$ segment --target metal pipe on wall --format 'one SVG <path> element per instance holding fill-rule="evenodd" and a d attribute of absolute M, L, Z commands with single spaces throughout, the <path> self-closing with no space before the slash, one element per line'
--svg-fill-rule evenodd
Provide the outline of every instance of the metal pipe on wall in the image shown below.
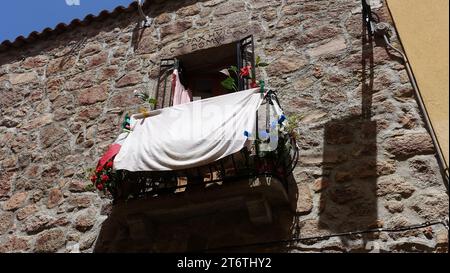
<path fill-rule="evenodd" d="M 401 55 L 403 61 L 405 65 L 406 70 L 414 91 L 415 96 L 418 103 L 419 108 L 424 118 L 426 128 L 430 134 L 433 143 L 435 147 L 438 162 L 445 184 L 448 190 L 449 177 L 448 168 L 446 165 L 444 157 L 441 150 L 436 136 L 433 129 L 430 119 L 428 115 L 422 98 L 420 94 L 419 89 L 414 76 L 409 62 L 405 54 L 400 50 L 394 47 L 389 40 L 388 35 L 389 30 L 394 33 L 393 27 L 386 23 L 379 23 L 375 25 L 375 30 L 374 34 L 382 36 L 387 46 Z"/>
<path fill-rule="evenodd" d="M 363 18 L 370 35 L 377 35 L 382 37 L 388 47 L 400 54 L 402 58 L 406 68 L 407 73 L 413 88 L 416 99 L 418 103 L 419 109 L 423 115 L 426 128 L 430 135 L 434 146 L 436 151 L 436 154 L 439 166 L 445 185 L 448 191 L 449 183 L 449 172 L 448 167 L 445 162 L 444 156 L 440 147 L 432 125 L 422 98 L 420 94 L 419 89 L 414 76 L 409 62 L 405 54 L 400 50 L 394 47 L 390 42 L 389 37 L 388 38 L 389 33 L 395 34 L 395 31 L 393 27 L 387 23 L 383 22 L 377 22 L 374 25 L 370 3 L 366 0 L 361 0 L 362 6 Z"/>

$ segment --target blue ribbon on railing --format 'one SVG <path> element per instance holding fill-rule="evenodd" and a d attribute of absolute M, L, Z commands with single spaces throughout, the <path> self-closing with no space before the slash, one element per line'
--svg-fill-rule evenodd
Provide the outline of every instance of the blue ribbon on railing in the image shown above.
<path fill-rule="evenodd" d="M 286 119 L 285 115 L 281 115 L 281 116 L 278 121 L 279 124 L 281 125 L 284 120 L 286 120 Z"/>

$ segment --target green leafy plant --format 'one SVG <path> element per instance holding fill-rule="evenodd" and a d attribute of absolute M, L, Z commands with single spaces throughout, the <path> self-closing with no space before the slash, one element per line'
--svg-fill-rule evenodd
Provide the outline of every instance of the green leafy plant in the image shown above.
<path fill-rule="evenodd" d="M 257 67 L 265 67 L 269 65 L 268 63 L 262 62 L 261 63 L 261 59 L 259 55 L 258 57 L 257 55 L 255 65 Z"/>
<path fill-rule="evenodd" d="M 94 171 L 94 168 L 90 167 L 89 168 L 85 168 L 83 169 L 84 175 L 84 179 L 90 179 L 91 176 L 93 171 Z"/>
<path fill-rule="evenodd" d="M 87 191 L 93 191 L 95 188 L 93 184 L 87 184 L 84 189 Z"/>
<path fill-rule="evenodd" d="M 157 103 L 157 100 L 155 98 L 151 98 L 147 93 L 140 91 L 135 90 L 134 93 L 135 96 L 139 98 L 145 103 L 149 103 L 154 109 Z"/>
<path fill-rule="evenodd" d="M 251 79 L 250 87 L 253 88 L 259 87 L 256 80 L 256 68 L 268 66 L 269 64 L 265 62 L 262 62 L 260 56 L 257 56 L 255 62 L 255 69 L 252 68 L 252 66 L 245 66 L 238 71 L 238 68 L 235 66 L 231 66 L 227 69 L 219 71 L 228 77 L 220 83 L 226 89 L 230 91 L 237 91 L 237 87 L 235 82 L 235 78 L 244 78 Z M 235 77 L 230 76 L 234 75 Z"/>
<path fill-rule="evenodd" d="M 221 82 L 221 84 L 225 89 L 230 90 L 237 91 L 237 87 L 235 81 L 235 80 L 231 75 L 233 72 L 235 76 L 238 77 L 237 68 L 236 66 L 230 66 L 230 68 L 219 71 L 227 76 L 227 78 Z"/>
<path fill-rule="evenodd" d="M 284 129 L 286 133 L 287 133 L 292 136 L 296 139 L 298 138 L 298 133 L 297 131 L 298 125 L 303 116 L 299 114 L 291 114 L 293 115 L 289 115 L 287 119 L 287 122 Z"/>

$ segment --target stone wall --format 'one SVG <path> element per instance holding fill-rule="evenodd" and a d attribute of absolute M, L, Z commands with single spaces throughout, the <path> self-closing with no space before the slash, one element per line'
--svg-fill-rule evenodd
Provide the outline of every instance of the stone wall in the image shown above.
<path fill-rule="evenodd" d="M 295 217 L 287 225 L 292 226 L 292 234 L 285 236 L 310 236 L 378 227 L 398 227 L 448 217 L 448 196 L 440 175 L 431 139 L 424 126 L 405 68 L 398 55 L 385 49 L 381 40 L 365 41 L 359 1 L 347 0 L 322 1 L 266 0 L 219 0 L 187 1 L 155 1 L 147 12 L 154 20 L 152 26 L 143 30 L 136 27 L 139 22 L 137 11 L 98 21 L 15 48 L 0 53 L 0 252 L 92 252 L 103 222 L 111 210 L 111 199 L 90 189 L 83 170 L 95 165 L 97 160 L 120 131 L 119 127 L 125 111 L 134 111 L 139 102 L 133 95 L 133 90 L 155 90 L 160 59 L 237 40 L 249 34 L 254 34 L 257 55 L 271 64 L 260 72 L 270 88 L 277 90 L 286 113 L 300 115 L 299 132 L 300 159 L 294 174 L 298 199 Z M 280 246 L 248 249 L 252 251 L 369 251 L 373 248 L 389 251 L 447 251 L 448 233 L 441 225 L 398 233 L 381 233 L 364 236 L 340 237 Z M 381 3 L 375 11 L 382 21 L 391 22 L 386 6 Z"/>

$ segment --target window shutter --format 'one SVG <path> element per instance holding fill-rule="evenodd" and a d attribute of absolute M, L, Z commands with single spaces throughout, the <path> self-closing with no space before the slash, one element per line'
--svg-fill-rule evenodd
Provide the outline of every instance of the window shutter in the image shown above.
<path fill-rule="evenodd" d="M 255 68 L 254 70 L 255 65 L 254 44 L 253 35 L 244 38 L 237 42 L 237 62 L 238 74 L 242 68 L 249 65 L 252 66 L 252 73 L 255 73 Z M 238 89 L 243 90 L 248 89 L 250 84 L 248 79 L 244 79 L 238 78 Z"/>
<path fill-rule="evenodd" d="M 156 98 L 157 102 L 155 108 L 158 109 L 171 106 L 173 102 L 172 100 L 173 96 L 172 81 L 172 74 L 175 68 L 178 64 L 178 60 L 174 58 L 169 59 L 162 59 L 160 63 L 158 79 L 156 93 Z"/>

